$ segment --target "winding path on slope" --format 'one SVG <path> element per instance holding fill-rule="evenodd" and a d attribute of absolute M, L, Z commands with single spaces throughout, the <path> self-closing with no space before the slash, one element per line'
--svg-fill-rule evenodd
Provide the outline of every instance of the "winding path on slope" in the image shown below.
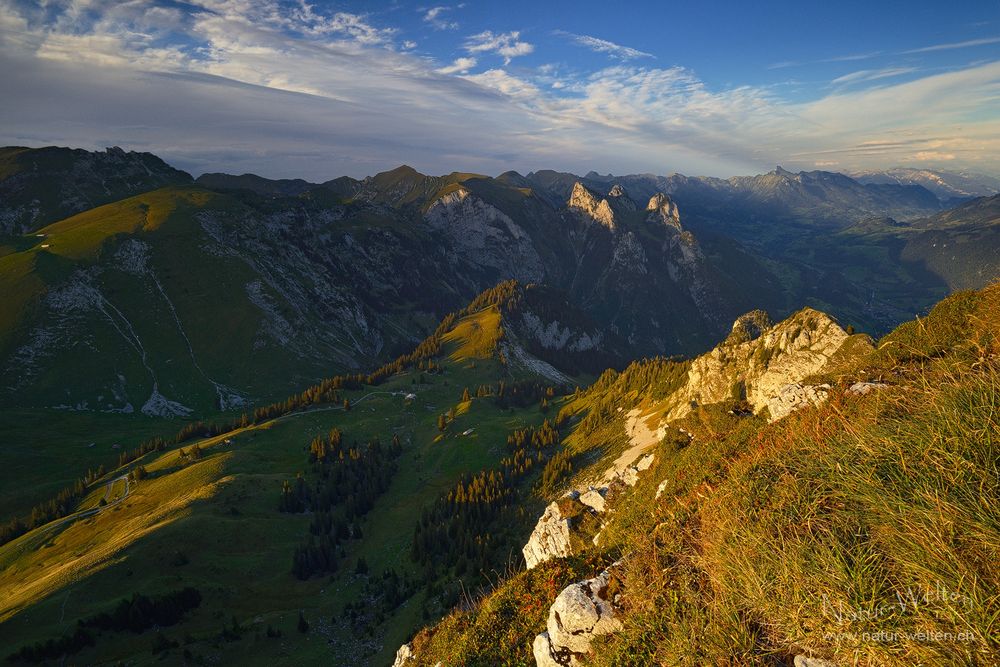
<path fill-rule="evenodd" d="M 9 553 L 3 554 L 7 558 L 19 555 L 19 552 L 32 545 L 37 539 L 50 531 L 77 520 L 91 517 L 118 505 L 127 498 L 131 490 L 131 486 L 127 473 L 106 481 L 105 493 L 101 500 L 105 501 L 104 505 L 99 504 L 92 508 L 75 512 L 38 527 L 32 530 L 0 548 Z M 124 492 L 114 500 L 108 501 L 114 487 L 119 482 L 124 482 Z"/>
<path fill-rule="evenodd" d="M 36 539 L 48 532 L 64 525 L 78 520 L 95 516 L 118 505 L 126 499 L 131 491 L 131 484 L 127 473 L 118 476 L 106 482 L 105 494 L 102 498 L 107 504 L 75 512 L 36 528 L 0 548 L 4 551 L 10 551 L 5 556 L 15 556 L 16 552 L 26 547 Z M 336 405 L 289 413 L 260 424 L 251 426 L 246 430 L 252 430 L 267 424 L 272 424 L 286 419 L 304 416 L 317 412 L 334 411 L 345 411 L 344 405 Z M 395 396 L 405 396 L 405 392 L 373 391 L 364 395 L 351 403 L 351 408 L 376 395 Z M 112 501 L 108 501 L 114 486 L 120 481 L 124 482 L 125 486 L 124 492 Z M 234 432 L 228 432 L 209 439 L 223 439 L 234 434 Z"/>

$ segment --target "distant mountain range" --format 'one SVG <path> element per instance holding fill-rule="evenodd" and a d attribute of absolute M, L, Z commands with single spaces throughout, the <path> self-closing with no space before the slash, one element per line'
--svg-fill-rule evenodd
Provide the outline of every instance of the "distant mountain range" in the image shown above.
<path fill-rule="evenodd" d="M 979 174 L 964 172 L 951 172 L 935 170 L 896 167 L 891 169 L 854 172 L 849 175 L 864 184 L 880 184 L 919 185 L 934 193 L 942 202 L 949 203 L 956 200 L 993 195 L 1000 192 L 1000 178 Z"/>
<path fill-rule="evenodd" d="M 547 171 L 491 177 L 465 173 L 429 177 L 405 166 L 360 180 L 344 177 L 322 183 L 209 173 L 195 180 L 152 155 L 111 149 L 101 153 L 55 148 L 0 148 L 0 289 L 9 296 L 0 307 L 0 401 L 24 405 L 171 415 L 199 414 L 274 397 L 334 371 L 366 368 L 408 349 L 430 331 L 442 316 L 498 282 L 543 283 L 607 334 L 591 353 L 605 365 L 642 355 L 703 352 L 739 314 L 761 307 L 780 317 L 809 304 L 871 333 L 884 331 L 958 288 L 981 286 L 997 275 L 999 238 L 990 200 L 975 200 L 944 214 L 940 198 L 918 183 L 864 183 L 838 173 L 774 171 L 763 175 L 725 179 L 680 176 L 575 174 Z M 543 326 L 536 339 L 563 340 Z"/>

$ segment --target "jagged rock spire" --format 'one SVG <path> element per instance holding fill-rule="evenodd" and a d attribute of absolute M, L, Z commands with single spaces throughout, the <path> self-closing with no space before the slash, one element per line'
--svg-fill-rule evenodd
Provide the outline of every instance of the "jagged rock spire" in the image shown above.
<path fill-rule="evenodd" d="M 650 213 L 646 218 L 657 220 L 680 229 L 680 217 L 679 210 L 676 203 L 667 195 L 661 192 L 657 192 L 650 199 L 645 210 Z"/>
<path fill-rule="evenodd" d="M 575 182 L 568 204 L 568 208 L 576 211 L 596 221 L 611 230 L 616 229 L 615 215 L 606 199 L 600 199 L 580 182 Z"/>

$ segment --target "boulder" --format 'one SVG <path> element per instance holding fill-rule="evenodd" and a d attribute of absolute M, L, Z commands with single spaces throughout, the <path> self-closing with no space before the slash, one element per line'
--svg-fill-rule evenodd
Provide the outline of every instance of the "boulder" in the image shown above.
<path fill-rule="evenodd" d="M 533 654 L 537 667 L 562 667 L 571 663 L 569 662 L 559 662 L 559 657 L 556 656 L 547 631 L 537 635 L 533 643 Z"/>
<path fill-rule="evenodd" d="M 849 387 L 848 392 L 857 395 L 865 395 L 888 386 L 883 383 L 873 382 L 856 382 Z"/>
<path fill-rule="evenodd" d="M 578 497 L 579 501 L 590 508 L 595 512 L 600 513 L 604 512 L 606 506 L 605 501 L 605 497 L 608 491 L 607 487 L 591 487 Z"/>
<path fill-rule="evenodd" d="M 650 453 L 643 456 L 635 465 L 636 470 L 639 472 L 645 471 L 651 467 L 653 462 L 655 459 L 655 454 Z"/>
<path fill-rule="evenodd" d="M 572 584 L 561 592 L 551 607 L 547 623 L 547 631 L 537 636 L 533 644 L 533 651 L 537 666 L 544 667 L 580 665 L 589 652 L 592 639 L 597 636 L 609 634 L 621 630 L 622 625 L 609 594 L 608 585 L 611 575 L 608 569 L 596 577 Z"/>

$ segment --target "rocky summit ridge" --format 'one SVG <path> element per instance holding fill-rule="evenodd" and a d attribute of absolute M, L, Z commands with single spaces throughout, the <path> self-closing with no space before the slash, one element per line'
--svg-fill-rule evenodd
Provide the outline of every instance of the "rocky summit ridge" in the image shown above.
<path fill-rule="evenodd" d="M 826 401 L 830 384 L 809 383 L 810 378 L 832 371 L 850 359 L 855 359 L 875 350 L 868 336 L 848 334 L 835 320 L 821 312 L 807 308 L 774 325 L 765 313 L 756 310 L 738 318 L 726 340 L 709 352 L 693 360 L 681 387 L 653 406 L 630 412 L 625 426 L 633 446 L 604 473 L 601 485 L 573 489 L 547 506 L 522 550 L 528 570 L 552 558 L 564 558 L 580 552 L 588 542 L 599 543 L 600 531 L 590 536 L 594 525 L 603 525 L 609 510 L 606 500 L 609 495 L 620 494 L 637 483 L 641 474 L 653 467 L 654 454 L 647 451 L 662 440 L 668 430 L 678 430 L 677 422 L 702 405 L 719 403 L 728 399 L 743 401 L 750 412 L 767 414 L 769 421 L 782 419 L 796 410 Z M 551 667 L 584 664 L 592 638 L 619 630 L 622 622 L 616 617 L 614 595 L 609 593 L 608 582 L 613 575 L 614 565 L 596 577 L 569 585 L 556 599 L 551 608 L 546 631 L 536 637 L 532 650 L 538 667 Z M 865 395 L 880 386 L 874 383 L 855 383 L 849 391 Z M 636 425 L 645 424 L 638 439 Z M 650 420 L 658 420 L 654 427 L 649 426 Z"/>

